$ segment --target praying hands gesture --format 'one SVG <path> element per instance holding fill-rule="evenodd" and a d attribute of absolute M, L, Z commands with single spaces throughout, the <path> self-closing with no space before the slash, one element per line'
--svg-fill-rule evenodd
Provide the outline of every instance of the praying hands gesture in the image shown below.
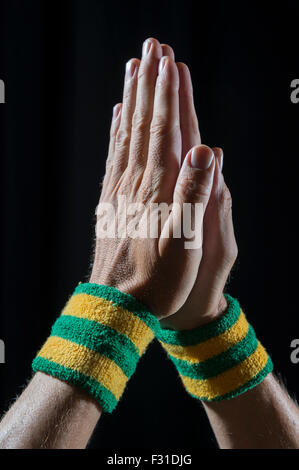
<path fill-rule="evenodd" d="M 97 212 L 96 249 L 89 283 L 79 285 L 52 329 L 51 335 L 33 362 L 35 375 L 21 396 L 4 417 L 0 425 L 0 448 L 84 448 L 102 412 L 111 412 L 116 406 L 130 377 L 134 372 L 139 359 L 154 336 L 160 341 L 176 367 L 186 389 L 194 398 L 202 401 L 220 446 L 224 448 L 299 447 L 299 419 L 297 407 L 280 386 L 272 374 L 272 361 L 257 339 L 237 300 L 224 293 L 224 288 L 237 255 L 232 218 L 232 200 L 223 176 L 223 150 L 202 144 L 193 99 L 192 82 L 188 67 L 182 63 L 176 63 L 173 49 L 153 38 L 144 41 L 141 60 L 132 58 L 126 65 L 122 103 L 114 106 L 105 176 Z M 156 221 L 155 231 L 151 232 L 149 222 Z"/>

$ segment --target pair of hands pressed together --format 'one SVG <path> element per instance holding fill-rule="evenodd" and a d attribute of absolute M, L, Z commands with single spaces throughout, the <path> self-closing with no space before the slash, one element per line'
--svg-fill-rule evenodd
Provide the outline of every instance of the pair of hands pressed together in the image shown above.
<path fill-rule="evenodd" d="M 194 106 L 191 77 L 187 65 L 175 62 L 174 53 L 170 46 L 160 44 L 155 38 L 144 41 L 142 59 L 132 59 L 127 63 L 122 103 L 114 107 L 111 129 L 109 151 L 100 202 L 110 202 L 116 207 L 118 195 L 125 195 L 128 202 L 148 204 L 153 203 L 202 203 L 204 212 L 203 227 L 195 227 L 203 232 L 203 249 L 185 249 L 184 238 L 163 238 L 164 225 L 172 226 L 172 212 L 160 230 L 158 238 L 131 239 L 127 238 L 97 239 L 95 258 L 90 282 L 109 285 L 132 295 L 146 305 L 166 326 L 177 329 L 189 329 L 210 321 L 225 310 L 226 306 L 223 289 L 232 266 L 237 256 L 237 247 L 234 236 L 231 208 L 231 197 L 222 175 L 223 153 L 220 148 L 210 148 L 201 144 L 197 118 Z"/>
<path fill-rule="evenodd" d="M 186 249 L 184 236 L 177 238 L 171 236 L 173 228 L 184 213 L 170 211 L 166 219 L 162 218 L 157 237 L 135 238 L 131 237 L 97 238 L 95 255 L 90 282 L 112 287 L 139 300 L 160 320 L 163 327 L 178 330 L 189 330 L 210 322 L 226 311 L 227 303 L 223 290 L 229 274 L 237 256 L 237 250 L 232 221 L 231 197 L 222 175 L 223 153 L 220 148 L 212 148 L 202 145 L 193 100 L 192 84 L 188 67 L 182 63 L 175 63 L 174 53 L 170 46 L 161 44 L 155 39 L 151 38 L 144 42 L 142 59 L 131 59 L 126 66 L 123 101 L 114 107 L 108 156 L 100 203 L 108 203 L 118 210 L 119 196 L 125 196 L 127 203 L 142 204 L 147 208 L 153 203 L 176 204 L 182 209 L 184 203 L 201 203 L 204 213 L 202 225 L 193 228 L 202 232 L 203 246 L 195 249 Z M 95 399 L 70 383 L 38 371 L 22 394 L 2 419 L 0 426 L 0 448 L 85 448 L 103 410 Z M 299 448 L 299 409 L 278 383 L 272 373 L 254 388 L 232 399 L 215 402 L 202 402 L 218 442 L 222 448 Z M 138 214 L 141 225 L 143 213 Z M 169 228 L 170 237 L 164 236 Z"/>

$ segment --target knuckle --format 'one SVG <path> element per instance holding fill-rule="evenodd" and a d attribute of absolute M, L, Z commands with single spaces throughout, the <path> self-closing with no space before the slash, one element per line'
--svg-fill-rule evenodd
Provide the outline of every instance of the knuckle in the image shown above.
<path fill-rule="evenodd" d="M 146 67 L 145 67 L 143 63 L 139 69 L 138 74 L 138 81 L 142 81 L 143 80 L 148 76 L 148 72 Z"/>
<path fill-rule="evenodd" d="M 225 254 L 225 258 L 228 265 L 230 269 L 231 269 L 235 262 L 238 256 L 238 247 L 234 239 L 234 242 L 230 244 L 229 249 L 228 247 Z"/>
<path fill-rule="evenodd" d="M 130 187 L 129 182 L 126 177 L 126 175 L 123 175 L 123 179 L 122 180 L 119 184 L 118 189 L 118 194 L 121 195 L 128 194 L 130 191 Z"/>
<path fill-rule="evenodd" d="M 118 128 L 113 122 L 110 128 L 110 138 L 114 138 L 116 135 Z"/>
<path fill-rule="evenodd" d="M 133 87 L 131 81 L 126 83 L 126 86 L 124 91 L 123 102 L 130 102 L 133 96 Z"/>
<path fill-rule="evenodd" d="M 158 117 L 160 118 L 156 118 L 151 124 L 150 129 L 150 134 L 156 137 L 163 137 L 167 132 L 167 128 L 168 126 L 166 121 L 164 118 Z"/>
<path fill-rule="evenodd" d="M 225 185 L 219 196 L 219 200 L 220 204 L 223 208 L 225 212 L 225 213 L 229 213 L 232 209 L 232 197 L 230 192 L 226 185 Z"/>
<path fill-rule="evenodd" d="M 145 204 L 150 200 L 152 199 L 153 191 L 152 186 L 150 185 L 145 184 L 141 184 L 138 191 L 138 198 L 141 203 Z"/>
<path fill-rule="evenodd" d="M 238 256 L 238 247 L 236 241 L 233 245 L 232 251 L 231 253 L 231 257 L 233 261 L 233 263 L 234 263 Z"/>
<path fill-rule="evenodd" d="M 210 191 L 208 186 L 201 183 L 198 183 L 195 179 L 190 176 L 186 175 L 185 177 L 180 179 L 177 184 L 177 188 L 179 192 L 183 197 L 186 200 L 191 202 L 199 200 L 204 200 L 209 198 Z"/>
<path fill-rule="evenodd" d="M 141 115 L 138 113 L 134 113 L 133 118 L 132 124 L 133 128 L 136 133 L 145 134 L 148 130 L 149 125 L 149 121 L 145 116 Z"/>
<path fill-rule="evenodd" d="M 161 138 L 170 134 L 178 132 L 179 128 L 179 124 L 176 122 L 171 125 L 170 126 L 169 119 L 165 116 L 158 116 L 156 117 L 155 117 L 151 124 L 150 129 L 150 134 L 155 137 L 160 138 Z"/>
<path fill-rule="evenodd" d="M 130 133 L 125 129 L 121 128 L 117 131 L 116 136 L 116 144 L 119 149 L 119 147 L 121 148 L 129 146 L 130 142 Z"/>
<path fill-rule="evenodd" d="M 108 157 L 106 161 L 106 165 L 105 166 L 107 172 L 113 165 L 113 159 L 110 157 Z"/>
<path fill-rule="evenodd" d="M 229 273 L 231 270 L 238 256 L 238 248 L 234 237 L 226 233 L 225 237 L 218 243 L 217 250 L 217 255 L 219 263 L 219 268 L 223 269 L 225 272 Z"/>

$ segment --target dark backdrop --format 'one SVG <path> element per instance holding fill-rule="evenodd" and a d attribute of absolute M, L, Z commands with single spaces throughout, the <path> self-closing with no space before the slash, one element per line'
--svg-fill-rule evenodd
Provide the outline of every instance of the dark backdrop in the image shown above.
<path fill-rule="evenodd" d="M 299 106 L 290 102 L 290 81 L 298 77 L 298 26 L 299 4 L 297 0 L 281 2 L 171 1 L 147 2 L 81 0 L 63 1 L 5 0 L 0 2 L 0 77 L 6 84 L 6 104 L 0 105 L 1 171 L 1 312 L 0 335 L 6 345 L 6 363 L 0 366 L 0 409 L 4 411 L 31 375 L 30 364 L 35 353 L 49 333 L 51 325 L 78 281 L 87 279 L 92 252 L 94 212 L 99 196 L 99 183 L 104 171 L 112 106 L 121 100 L 124 67 L 127 60 L 140 54 L 142 41 L 151 35 L 175 47 L 177 59 L 188 63 L 193 77 L 196 103 L 204 144 L 223 146 L 225 154 L 224 172 L 233 196 L 234 218 L 240 255 L 228 289 L 231 294 L 238 297 L 263 342 L 272 355 L 277 372 L 281 372 L 292 392 L 298 392 L 298 366 L 290 362 L 290 341 L 299 337 L 297 271 L 298 118 Z M 172 366 L 156 343 L 143 359 L 115 413 L 101 418 L 90 447 L 215 447 L 215 442 L 200 404 L 186 394 Z"/>

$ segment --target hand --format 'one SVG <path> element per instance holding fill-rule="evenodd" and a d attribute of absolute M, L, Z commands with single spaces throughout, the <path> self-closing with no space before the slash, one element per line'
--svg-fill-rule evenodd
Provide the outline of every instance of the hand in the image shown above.
<path fill-rule="evenodd" d="M 104 203 L 112 208 L 107 219 L 98 211 L 98 234 L 111 219 L 111 214 L 119 209 L 123 213 L 119 196 L 125 197 L 127 205 L 135 203 L 134 226 L 146 227 L 149 213 L 135 208 L 142 204 L 149 210 L 152 203 L 177 204 L 181 210 L 169 212 L 159 225 L 156 239 L 147 235 L 143 238 L 134 238 L 124 234 L 124 228 L 118 218 L 114 228 L 120 229 L 120 237 L 113 236 L 97 238 L 95 258 L 90 282 L 112 286 L 135 297 L 146 305 L 155 314 L 160 318 L 173 314 L 184 304 L 196 280 L 202 255 L 201 247 L 194 249 L 185 249 L 186 235 L 175 239 L 172 235 L 182 221 L 184 203 L 198 203 L 202 203 L 203 211 L 207 207 L 212 187 L 215 164 L 214 153 L 207 146 L 198 146 L 191 152 L 185 138 L 182 143 L 180 124 L 179 73 L 172 56 L 162 58 L 163 48 L 156 39 L 149 39 L 144 43 L 142 60 L 132 59 L 127 65 L 124 88 L 123 103 L 114 107 L 108 158 L 99 207 L 100 211 Z M 188 124 L 188 115 L 182 125 Z M 167 238 L 168 228 L 171 234 Z"/>
<path fill-rule="evenodd" d="M 211 321 L 226 310 L 227 305 L 223 290 L 232 267 L 237 257 L 238 250 L 234 234 L 232 215 L 232 199 L 228 188 L 225 183 L 222 172 L 223 160 L 223 151 L 219 148 L 213 148 L 216 162 L 213 185 L 203 222 L 203 253 L 195 283 L 189 296 L 184 305 L 173 315 L 162 321 L 163 326 L 178 329 L 191 329 Z M 201 143 L 200 134 L 198 130 L 196 113 L 194 107 L 192 85 L 190 73 L 186 65 L 177 63 L 180 82 L 179 94 L 180 100 L 180 118 L 182 133 L 182 145 L 185 150 Z M 168 52 L 174 59 L 174 54 L 170 46 L 165 46 L 164 54 Z"/>

